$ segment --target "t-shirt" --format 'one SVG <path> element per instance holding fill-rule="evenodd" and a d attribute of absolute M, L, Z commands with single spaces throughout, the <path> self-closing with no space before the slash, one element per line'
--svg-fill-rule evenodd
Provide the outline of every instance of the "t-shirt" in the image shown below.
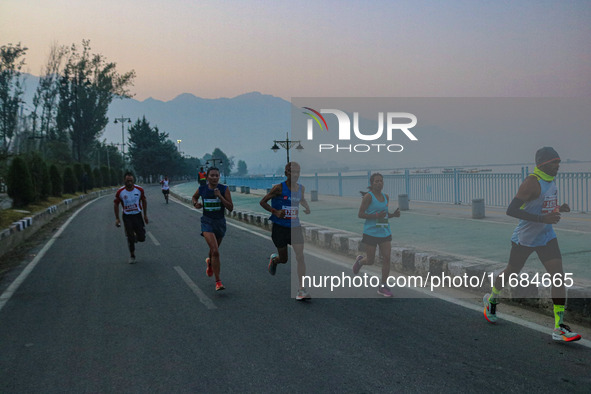
<path fill-rule="evenodd" d="M 114 201 L 121 203 L 123 209 L 123 213 L 128 215 L 133 214 L 137 214 L 141 213 L 143 208 L 141 202 L 145 197 L 144 190 L 141 186 L 134 185 L 133 189 L 130 191 L 123 187 L 117 190 Z"/>

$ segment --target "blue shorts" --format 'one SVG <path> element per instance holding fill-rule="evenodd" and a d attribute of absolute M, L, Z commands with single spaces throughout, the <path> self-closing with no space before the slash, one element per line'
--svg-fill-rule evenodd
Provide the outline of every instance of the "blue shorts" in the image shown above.
<path fill-rule="evenodd" d="M 219 240 L 225 236 L 226 228 L 226 219 L 224 218 L 215 219 L 205 216 L 201 216 L 201 234 L 203 237 L 203 233 L 206 232 L 213 233 Z"/>

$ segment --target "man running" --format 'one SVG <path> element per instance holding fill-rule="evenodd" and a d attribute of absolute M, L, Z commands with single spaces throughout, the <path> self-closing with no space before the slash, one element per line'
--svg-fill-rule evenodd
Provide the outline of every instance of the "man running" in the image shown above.
<path fill-rule="evenodd" d="M 220 269 L 221 263 L 219 249 L 226 231 L 225 209 L 231 212 L 233 209 L 233 204 L 229 188 L 225 185 L 219 183 L 220 175 L 219 169 L 214 167 L 210 167 L 207 172 L 207 184 L 199 186 L 191 199 L 195 208 L 199 209 L 203 208 L 203 214 L 201 218 L 201 235 L 204 237 L 209 248 L 209 254 L 206 260 L 206 274 L 210 277 L 215 274 L 216 284 L 215 291 L 225 290 L 220 278 Z M 203 203 L 198 200 L 202 197 Z"/>
<path fill-rule="evenodd" d="M 299 205 L 303 205 L 305 214 L 310 214 L 310 208 L 305 198 L 305 187 L 297 182 L 300 175 L 300 165 L 295 162 L 290 162 L 285 167 L 285 174 L 287 178 L 285 182 L 275 185 L 268 194 L 261 199 L 260 206 L 271 213 L 270 219 L 272 223 L 272 240 L 278 251 L 270 255 L 268 270 L 271 275 L 275 275 L 277 264 L 285 264 L 288 260 L 288 244 L 291 244 L 296 256 L 299 285 L 296 300 L 305 300 L 311 298 L 303 286 L 303 277 L 306 271 L 304 256 L 304 240 L 299 219 Z M 268 200 L 272 200 L 269 206 Z"/>
<path fill-rule="evenodd" d="M 512 246 L 507 267 L 497 277 L 494 282 L 491 294 L 486 294 L 483 299 L 484 307 L 484 317 L 491 323 L 497 323 L 496 308 L 500 292 L 504 284 L 512 277 L 519 274 L 529 256 L 535 251 L 552 279 L 552 298 L 554 305 L 555 327 L 551 337 L 556 341 L 572 342 L 581 339 L 580 335 L 571 331 L 569 327 L 563 323 L 566 295 L 561 253 L 558 245 L 557 238 L 552 225 L 558 223 L 561 216 L 560 212 L 571 212 L 567 203 L 558 206 L 558 194 L 556 184 L 554 179 L 559 169 L 560 159 L 558 154 L 552 147 L 543 147 L 536 152 L 534 173 L 529 175 L 520 186 L 516 195 L 506 211 L 507 215 L 520 219 L 511 239 Z"/>
<path fill-rule="evenodd" d="M 168 204 L 169 190 L 169 181 L 167 176 L 166 175 L 162 181 L 161 179 L 161 184 L 162 192 L 164 196 L 166 203 L 167 204 Z"/>
<path fill-rule="evenodd" d="M 123 221 L 129 249 L 130 253 L 129 263 L 133 265 L 136 261 L 135 253 L 135 242 L 144 242 L 146 235 L 144 225 L 148 224 L 147 209 L 147 202 L 143 188 L 134 184 L 134 176 L 130 171 L 124 174 L 124 186 L 117 190 L 114 201 L 114 211 L 116 219 L 116 228 L 121 226 L 119 215 L 119 206 L 121 203 L 123 210 Z M 142 218 L 142 211 L 143 213 L 143 221 Z"/>
<path fill-rule="evenodd" d="M 206 185 L 207 179 L 207 174 L 204 170 L 203 167 L 201 167 L 199 172 L 198 173 L 198 179 L 200 186 L 202 186 Z"/>

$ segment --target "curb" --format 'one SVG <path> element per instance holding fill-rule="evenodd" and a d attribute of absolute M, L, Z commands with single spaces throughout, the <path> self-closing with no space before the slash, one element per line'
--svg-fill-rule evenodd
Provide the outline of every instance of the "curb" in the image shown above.
<path fill-rule="evenodd" d="M 481 279 L 482 286 L 463 286 L 454 286 L 477 296 L 481 296 L 490 292 L 490 274 L 496 274 L 505 268 L 505 264 L 488 262 L 477 259 L 469 260 L 455 257 L 417 250 L 413 248 L 393 246 L 391 250 L 391 267 L 401 273 L 411 275 L 419 275 L 424 279 L 433 281 L 434 277 L 455 279 L 464 278 L 476 278 Z M 303 235 L 305 240 L 317 246 L 339 254 L 354 257 L 361 251 L 361 238 L 359 234 L 302 222 Z M 502 301 L 538 309 L 547 314 L 553 315 L 551 295 L 551 288 L 547 286 L 531 284 L 527 286 L 505 287 L 501 293 Z M 591 286 L 583 286 L 575 285 L 567 289 L 567 308 L 570 320 L 591 324 Z M 226 217 L 270 231 L 271 223 L 266 215 L 250 211 L 235 210 Z M 175 198 L 191 206 L 191 199 L 170 192 Z M 537 271 L 525 269 L 520 272 L 527 274 L 529 278 L 533 278 Z M 381 265 L 379 257 L 375 263 Z"/>

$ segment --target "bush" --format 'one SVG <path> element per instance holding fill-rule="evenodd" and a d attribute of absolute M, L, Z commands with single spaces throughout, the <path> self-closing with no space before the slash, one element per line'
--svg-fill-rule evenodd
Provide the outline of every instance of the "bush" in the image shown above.
<path fill-rule="evenodd" d="M 93 172 L 89 164 L 84 164 L 83 167 L 83 178 L 86 182 L 85 186 L 84 184 L 83 186 L 85 191 L 88 189 L 92 189 L 97 186 L 94 180 Z"/>
<path fill-rule="evenodd" d="M 18 208 L 23 207 L 35 201 L 35 192 L 30 172 L 26 163 L 21 157 L 15 157 L 10 165 L 7 178 L 7 187 L 8 195 L 13 199 L 13 206 Z"/>
<path fill-rule="evenodd" d="M 57 197 L 61 197 L 63 188 L 63 184 L 61 175 L 60 175 L 59 171 L 55 165 L 51 165 L 49 169 L 49 177 L 51 181 L 51 195 Z"/>
<path fill-rule="evenodd" d="M 78 183 L 75 176 L 74 171 L 71 167 L 67 167 L 64 171 L 63 180 L 63 189 L 64 193 L 69 194 L 75 194 L 77 190 L 78 184 Z"/>
<path fill-rule="evenodd" d="M 96 187 L 102 187 L 103 185 L 102 176 L 100 171 L 98 168 L 94 168 L 92 173 L 93 175 L 93 186 Z"/>
<path fill-rule="evenodd" d="M 75 163 L 73 166 L 73 172 L 76 182 L 76 190 L 79 191 L 84 191 L 84 186 L 83 177 L 84 171 L 82 165 L 79 163 Z M 66 188 L 64 186 L 64 190 L 67 194 Z M 65 172 L 64 174 L 64 179 L 65 177 Z"/>
<path fill-rule="evenodd" d="M 111 185 L 110 173 L 108 167 L 106 166 L 101 166 L 100 170 L 101 174 L 102 183 L 102 187 L 106 187 Z"/>

